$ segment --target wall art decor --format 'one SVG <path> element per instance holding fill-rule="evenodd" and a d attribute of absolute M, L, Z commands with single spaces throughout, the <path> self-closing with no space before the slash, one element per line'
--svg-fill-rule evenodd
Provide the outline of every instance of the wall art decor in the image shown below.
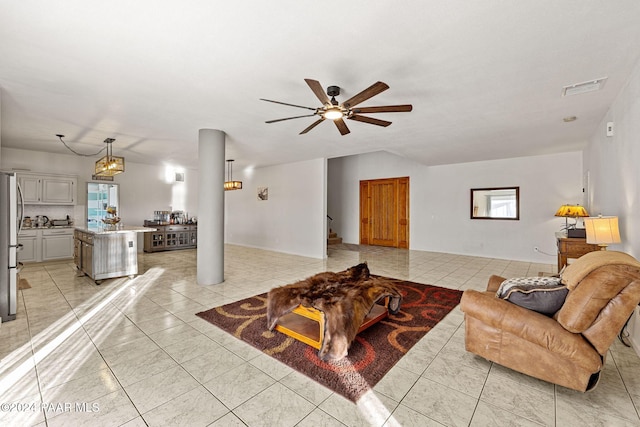
<path fill-rule="evenodd" d="M 258 200 L 263 201 L 269 200 L 268 199 L 268 187 L 258 187 L 257 192 L 257 194 Z"/>

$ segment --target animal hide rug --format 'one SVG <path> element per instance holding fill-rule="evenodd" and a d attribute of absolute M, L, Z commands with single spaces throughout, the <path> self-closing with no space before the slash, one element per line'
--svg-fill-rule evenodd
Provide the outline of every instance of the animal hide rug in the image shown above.
<path fill-rule="evenodd" d="M 315 308 L 323 313 L 325 322 L 325 332 L 318 355 L 321 360 L 337 360 L 346 356 L 349 348 L 365 318 L 376 302 L 385 297 L 390 297 L 388 310 L 393 314 L 399 312 L 402 296 L 395 286 L 386 279 L 372 277 L 365 262 L 340 272 L 324 272 L 295 283 L 270 290 L 268 294 L 267 325 L 269 330 L 273 330 L 279 318 L 295 309 L 299 305 Z"/>

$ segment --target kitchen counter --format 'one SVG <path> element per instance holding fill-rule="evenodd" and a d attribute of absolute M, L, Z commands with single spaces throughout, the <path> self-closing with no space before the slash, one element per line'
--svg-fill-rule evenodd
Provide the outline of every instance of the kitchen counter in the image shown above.
<path fill-rule="evenodd" d="M 88 227 L 75 227 L 74 236 L 74 259 L 77 269 L 83 274 L 88 276 L 98 284 L 104 279 L 126 276 L 132 278 L 138 274 L 137 251 L 137 233 L 156 231 L 151 227 L 105 226 L 100 225 Z"/>
<path fill-rule="evenodd" d="M 59 229 L 71 229 L 76 228 L 72 225 L 69 225 L 65 226 L 54 226 L 34 227 L 24 227 L 24 226 L 20 228 L 20 231 L 42 230 Z"/>
<path fill-rule="evenodd" d="M 143 232 L 149 232 L 156 231 L 156 229 L 149 227 L 131 226 L 127 226 L 91 225 L 93 226 L 81 227 L 75 227 L 76 230 L 82 232 L 91 234 L 96 235 L 119 234 L 132 232 L 136 233 Z"/>

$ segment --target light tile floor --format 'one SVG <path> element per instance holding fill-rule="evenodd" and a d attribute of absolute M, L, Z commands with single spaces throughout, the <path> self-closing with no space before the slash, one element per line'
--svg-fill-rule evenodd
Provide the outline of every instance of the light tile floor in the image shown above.
<path fill-rule="evenodd" d="M 429 333 L 356 405 L 193 315 L 197 312 L 259 293 L 322 271 L 337 271 L 366 260 L 372 273 L 459 289 L 483 289 L 492 273 L 508 277 L 535 276 L 540 272 L 553 272 L 553 265 L 427 252 L 347 245 L 331 246 L 326 261 L 229 245 L 225 249 L 225 283 L 205 287 L 196 284 L 196 250 L 139 255 L 140 275 L 133 279 L 110 279 L 97 286 L 85 277 L 77 277 L 72 262 L 29 265 L 22 272 L 33 288 L 20 291 L 18 319 L 0 326 L 0 403 L 5 403 L 0 414 L 1 426 L 142 426 L 146 425 L 223 426 L 517 426 L 640 426 L 640 359 L 633 350 L 617 342 L 612 346 L 602 380 L 595 391 L 583 394 L 527 377 L 467 353 L 464 349 L 463 315 L 457 307 Z"/>

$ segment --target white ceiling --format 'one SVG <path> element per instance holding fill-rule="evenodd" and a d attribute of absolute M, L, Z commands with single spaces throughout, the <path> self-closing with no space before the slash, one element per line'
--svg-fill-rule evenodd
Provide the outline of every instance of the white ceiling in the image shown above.
<path fill-rule="evenodd" d="M 227 158 L 236 158 L 236 167 L 258 166 L 384 150 L 431 165 L 554 153 L 581 149 L 597 127 L 640 57 L 640 3 L 636 0 L 568 0 L 470 1 L 466 0 L 348 1 L 228 1 L 194 0 L 180 2 L 161 0 L 63 1 L 1 1 L 0 6 L 0 84 L 2 108 L 2 146 L 69 154 L 54 134 L 64 134 L 69 145 L 78 152 L 92 153 L 104 147 L 104 138 L 115 137 L 114 154 L 125 156 L 128 162 L 166 163 L 186 167 L 197 167 L 198 129 L 220 129 L 227 133 Z M 259 101 L 264 98 L 313 107 L 321 106 L 303 79 L 318 79 L 323 86 L 339 85 L 341 102 L 379 80 L 391 87 L 360 106 L 413 104 L 413 112 L 370 115 L 394 122 L 387 128 L 347 120 L 351 133 L 343 137 L 328 120 L 305 135 L 297 135 L 316 119 L 311 117 L 265 125 L 266 120 L 306 114 L 306 110 Z M 562 86 L 608 76 L 602 91 L 562 98 Z M 579 120 L 564 124 L 563 117 L 576 115 Z"/>

